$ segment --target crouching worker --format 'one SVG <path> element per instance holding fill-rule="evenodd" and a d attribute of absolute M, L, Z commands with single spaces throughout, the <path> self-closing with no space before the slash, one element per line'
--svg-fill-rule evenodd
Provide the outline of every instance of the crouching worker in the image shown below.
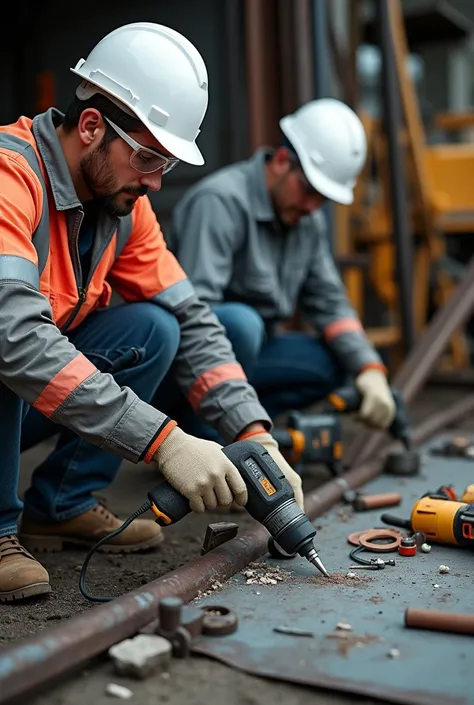
<path fill-rule="evenodd" d="M 164 477 L 190 501 L 191 508 L 198 512 L 248 501 L 244 481 L 217 444 L 187 435 L 172 418 L 148 403 L 171 367 L 181 390 L 227 443 L 248 436 L 264 443 L 292 484 L 302 505 L 301 481 L 281 457 L 270 433 L 271 422 L 236 360 L 223 329 L 207 305 L 199 300 L 182 269 L 167 248 L 146 192 L 160 190 L 163 175 L 182 161 L 199 166 L 204 161 L 195 141 L 208 104 L 206 67 L 196 48 L 180 34 L 160 25 L 141 23 L 120 27 L 108 35 L 72 70 L 81 81 L 66 114 L 54 109 L 0 128 L 0 420 L 2 451 L 0 476 L 0 600 L 13 600 L 50 592 L 49 575 L 30 553 L 61 549 L 68 541 L 87 548 L 122 523 L 98 502 L 94 493 L 114 481 L 122 459 L 155 463 Z M 22 505 L 18 498 L 19 452 L 59 432 L 56 449 L 36 468 Z M 136 520 L 114 540 L 114 550 L 128 552 L 154 548 L 162 539 L 161 530 L 153 520 Z M 107 308 L 113 286 L 126 303 Z M 150 79 L 149 65 L 157 68 Z"/>
<path fill-rule="evenodd" d="M 260 148 L 249 160 L 223 168 L 190 188 L 175 208 L 166 241 L 188 275 L 201 299 L 208 302 L 226 330 L 236 355 L 272 420 L 285 411 L 304 408 L 323 398 L 348 378 L 352 378 L 363 397 L 360 418 L 372 427 L 389 428 L 395 412 L 395 405 L 387 383 L 385 367 L 364 333 L 361 323 L 349 302 L 327 242 L 325 217 L 321 208 L 327 199 L 345 205 L 353 201 L 353 187 L 366 158 L 366 138 L 360 119 L 347 105 L 332 99 L 321 99 L 307 104 L 281 120 L 282 144 L 278 149 Z M 303 316 L 308 332 L 288 332 L 288 322 L 297 311 Z M 205 436 L 211 431 L 198 423 L 201 435 Z"/>

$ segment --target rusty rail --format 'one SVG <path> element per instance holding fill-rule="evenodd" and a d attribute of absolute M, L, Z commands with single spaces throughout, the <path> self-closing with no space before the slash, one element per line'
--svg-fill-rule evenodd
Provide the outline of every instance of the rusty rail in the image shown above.
<path fill-rule="evenodd" d="M 22 698 L 61 675 L 86 662 L 116 643 L 134 634 L 156 617 L 158 601 L 165 596 L 176 595 L 188 602 L 217 581 L 224 581 L 266 552 L 268 532 L 256 523 L 254 528 L 185 566 L 134 591 L 73 617 L 53 628 L 5 649 L 0 654 L 0 702 L 5 703 Z M 414 430 L 414 445 L 422 443 L 439 430 L 474 410 L 474 393 L 431 417 Z M 305 495 L 306 513 L 314 520 L 340 501 L 345 489 L 336 478 Z M 392 442 L 377 459 L 352 469 L 343 476 L 349 489 L 358 489 L 381 473 L 384 455 L 399 445 Z"/>
<path fill-rule="evenodd" d="M 393 379 L 393 385 L 399 389 L 405 402 L 409 405 L 420 391 L 434 370 L 439 359 L 454 332 L 468 320 L 474 308 L 474 256 L 467 266 L 462 280 L 446 304 L 435 313 L 431 321 Z M 345 456 L 345 461 L 349 467 L 355 462 L 362 462 L 379 450 L 386 437 L 386 433 L 367 430 L 359 435 L 347 449 Z"/>

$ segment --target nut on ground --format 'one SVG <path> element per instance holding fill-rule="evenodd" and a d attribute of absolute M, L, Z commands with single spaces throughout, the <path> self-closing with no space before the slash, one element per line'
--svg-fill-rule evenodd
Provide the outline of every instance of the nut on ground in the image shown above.
<path fill-rule="evenodd" d="M 342 622 L 338 622 L 336 626 L 336 629 L 343 631 L 352 631 L 352 627 L 350 624 Z"/>

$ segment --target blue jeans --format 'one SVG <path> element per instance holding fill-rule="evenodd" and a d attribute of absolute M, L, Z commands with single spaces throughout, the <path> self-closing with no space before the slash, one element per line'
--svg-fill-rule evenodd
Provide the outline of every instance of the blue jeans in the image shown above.
<path fill-rule="evenodd" d="M 303 409 L 322 399 L 345 381 L 346 376 L 328 346 L 322 341 L 303 333 L 293 332 L 273 336 L 267 340 L 264 324 L 260 316 L 253 308 L 241 303 L 226 303 L 215 306 L 213 310 L 225 329 L 237 359 L 242 366 L 250 382 L 256 390 L 262 404 L 272 419 L 292 409 Z M 199 418 L 176 388 L 172 379 L 168 378 L 157 392 L 153 404 L 178 421 L 179 425 L 187 432 L 200 437 L 221 441 L 216 432 Z M 170 399 L 174 400 L 172 408 L 166 401 Z"/>
<path fill-rule="evenodd" d="M 55 450 L 34 471 L 31 487 L 25 493 L 24 512 L 38 521 L 65 521 L 83 513 L 98 503 L 92 493 L 109 485 L 116 476 L 122 460 L 120 456 L 100 449 L 84 441 L 70 430 L 58 425 L 27 405 L 9 389 L 0 383 L 0 423 L 2 443 L 2 456 L 0 467 L 0 536 L 17 533 L 17 521 L 23 505 L 18 498 L 19 452 L 56 434 L 60 434 Z M 151 303 L 133 303 L 105 309 L 93 313 L 79 326 L 68 335 L 71 342 L 103 372 L 111 373 L 120 386 L 128 386 L 144 401 L 151 401 L 155 391 L 167 373 L 175 357 L 179 345 L 180 335 L 179 325 L 175 317 Z"/>

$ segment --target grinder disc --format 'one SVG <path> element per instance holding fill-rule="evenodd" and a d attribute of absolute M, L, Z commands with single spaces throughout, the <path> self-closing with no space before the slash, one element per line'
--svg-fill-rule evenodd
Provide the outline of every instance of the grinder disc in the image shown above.
<path fill-rule="evenodd" d="M 385 461 L 384 468 L 384 472 L 389 474 L 405 476 L 412 476 L 418 474 L 421 466 L 420 457 L 419 453 L 416 451 L 405 451 L 395 451 L 388 454 Z"/>

